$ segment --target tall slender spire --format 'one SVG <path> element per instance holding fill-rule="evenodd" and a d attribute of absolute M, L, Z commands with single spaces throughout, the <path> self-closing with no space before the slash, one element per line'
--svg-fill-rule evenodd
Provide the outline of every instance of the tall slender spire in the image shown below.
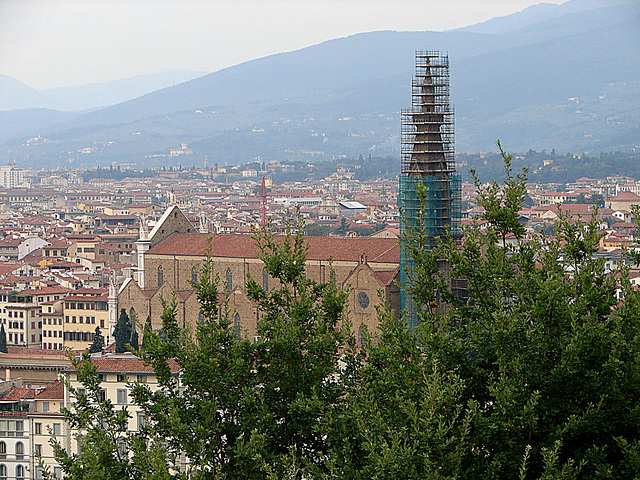
<path fill-rule="evenodd" d="M 112 273 L 109 278 L 108 299 L 108 322 L 106 336 L 106 344 L 108 345 L 112 342 L 113 334 L 114 329 L 117 322 L 118 300 L 117 295 L 118 295 L 118 291 L 116 283 L 115 274 Z"/>
<path fill-rule="evenodd" d="M 265 227 L 267 223 L 266 213 L 267 207 L 267 190 L 265 180 L 266 177 L 263 176 L 259 193 L 261 200 L 261 227 Z"/>
<path fill-rule="evenodd" d="M 137 267 L 134 274 L 134 277 L 140 287 L 145 289 L 145 255 L 150 247 L 150 235 L 147 228 L 145 216 L 143 214 L 140 219 L 139 237 L 137 241 L 135 242 L 137 254 Z"/>
<path fill-rule="evenodd" d="M 427 236 L 427 249 L 436 245 L 437 239 L 450 231 L 456 236 L 459 230 L 460 210 L 460 177 L 455 174 L 454 159 L 454 113 L 449 100 L 449 89 L 450 81 L 448 56 L 429 50 L 415 52 L 415 74 L 412 84 L 412 108 L 402 111 L 402 150 L 401 171 L 398 202 L 402 210 L 401 237 L 403 242 L 412 241 L 409 234 L 415 225 L 421 211 L 423 215 L 421 229 Z M 401 298 L 402 307 L 405 311 L 410 328 L 415 327 L 419 319 L 414 309 L 413 300 L 404 288 Z M 413 273 L 414 264 L 404 247 L 401 251 L 401 282 L 406 286 Z M 423 205 L 417 194 L 420 183 L 427 189 Z"/>
<path fill-rule="evenodd" d="M 146 223 L 146 219 L 144 214 L 142 214 L 139 221 L 140 225 L 139 226 L 139 239 L 142 240 L 148 240 L 149 238 L 149 234 L 148 229 Z"/>

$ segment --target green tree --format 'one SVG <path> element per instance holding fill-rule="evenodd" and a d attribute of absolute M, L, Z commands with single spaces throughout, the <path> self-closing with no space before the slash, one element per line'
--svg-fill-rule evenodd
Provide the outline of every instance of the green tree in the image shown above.
<path fill-rule="evenodd" d="M 498 140 L 497 145 L 504 164 L 505 177 L 503 186 L 495 180 L 486 187 L 482 185 L 472 169 L 471 173 L 477 192 L 477 201 L 484 209 L 483 218 L 488 221 L 492 228 L 491 232 L 497 234 L 501 237 L 503 248 L 506 244 L 506 235 L 511 233 L 519 240 L 525 234 L 525 228 L 519 221 L 519 212 L 526 195 L 526 169 L 514 176 L 512 170 L 512 165 L 513 156 L 508 154 L 504 151 L 500 142 Z"/>
<path fill-rule="evenodd" d="M 207 259 L 200 272 L 200 280 L 195 287 L 200 303 L 203 320 L 196 325 L 194 332 L 179 327 L 175 313 L 176 301 L 165 304 L 162 320 L 162 334 L 146 329 L 144 338 L 145 346 L 140 356 L 153 366 L 161 390 L 153 391 L 146 385 L 136 385 L 132 391 L 133 400 L 143 408 L 149 423 L 158 436 L 166 439 L 168 451 L 183 452 L 189 460 L 188 478 L 222 478 L 235 472 L 250 472 L 250 459 L 243 456 L 245 437 L 251 430 L 248 425 L 255 412 L 251 396 L 256 391 L 257 381 L 253 368 L 252 345 L 248 340 L 237 340 L 225 306 L 220 306 L 218 297 L 219 280 L 212 275 L 211 261 Z M 171 373 L 171 362 L 177 362 L 181 369 L 180 385 Z"/>
<path fill-rule="evenodd" d="M 0 324 L 0 352 L 6 353 L 8 352 L 7 343 L 6 332 L 3 323 L 1 326 Z"/>
<path fill-rule="evenodd" d="M 264 291 L 260 283 L 250 278 L 247 284 L 248 297 L 257 303 L 262 314 L 257 326 L 261 341 L 255 344 L 255 359 L 256 373 L 261 382 L 258 413 L 260 438 L 255 443 L 266 470 L 274 478 L 303 478 L 325 471 L 324 460 L 329 451 L 329 440 L 323 427 L 342 399 L 344 391 L 340 382 L 330 380 L 339 377 L 341 351 L 345 343 L 353 343 L 350 333 L 350 323 L 344 313 L 348 292 L 339 288 L 332 276 L 328 283 L 318 283 L 307 278 L 305 271 L 308 246 L 304 241 L 302 219 L 299 215 L 294 232 L 290 226 L 284 238 L 276 237 L 270 229 L 264 230 L 255 235 L 259 256 L 270 276 L 275 279 L 278 286 L 269 292 Z"/>
<path fill-rule="evenodd" d="M 131 339 L 132 329 L 132 325 L 131 320 L 125 310 L 126 309 L 121 309 L 121 312 L 114 329 L 115 347 L 116 353 L 123 353 L 127 351 L 127 344 L 129 344 Z"/>
<path fill-rule="evenodd" d="M 595 256 L 600 236 L 595 216 L 586 225 L 573 223 L 562 214 L 556 225 L 557 238 L 534 237 L 527 240 L 517 218 L 526 179 L 525 174 L 511 175 L 508 155 L 502 151 L 506 169 L 506 185 L 479 186 L 479 201 L 484 208 L 488 229 L 475 224 L 466 229 L 463 244 L 444 238 L 434 249 L 420 218 L 414 219 L 404 247 L 416 265 L 406 288 L 412 294 L 421 324 L 413 336 L 387 313 L 381 316 L 381 331 L 359 355 L 350 355 L 343 377 L 345 397 L 334 413 L 328 432 L 332 449 L 327 458 L 329 474 L 319 478 L 451 478 L 466 479 L 507 478 L 533 479 L 540 478 L 638 478 L 640 474 L 640 410 L 636 404 L 640 389 L 640 325 L 634 320 L 640 313 L 640 294 L 631 287 L 624 269 L 611 274 Z M 455 298 L 447 287 L 449 277 L 466 283 L 471 298 Z M 444 298 L 445 308 L 433 308 L 434 298 Z M 623 300 L 616 301 L 616 286 L 621 287 Z M 505 241 L 510 235 L 518 241 L 514 246 Z"/>
<path fill-rule="evenodd" d="M 68 419 L 85 434 L 82 454 L 72 457 L 57 449 L 64 470 L 81 478 L 134 478 L 146 469 L 163 479 L 165 455 L 170 466 L 180 451 L 188 457 L 188 471 L 175 477 L 270 479 L 336 478 L 479 479 L 493 478 L 546 479 L 619 479 L 640 478 L 640 293 L 631 287 L 626 269 L 611 273 L 596 256 L 600 235 L 595 215 L 585 224 L 574 224 L 562 213 L 555 226 L 556 238 L 528 236 L 517 218 L 525 191 L 526 173 L 512 175 L 509 156 L 500 148 L 506 169 L 506 184 L 477 185 L 487 225 L 472 224 L 465 230 L 462 244 L 447 236 L 435 244 L 423 227 L 426 211 L 413 220 L 403 247 L 417 266 L 405 288 L 412 294 L 421 323 L 414 335 L 390 312 L 380 309 L 380 333 L 372 332 L 362 350 L 356 350 L 344 309 L 348 293 L 333 283 L 317 283 L 305 277 L 306 248 L 300 223 L 279 238 L 266 229 L 255 236 L 259 256 L 276 287 L 267 292 L 251 278 L 247 285 L 248 296 L 260 309 L 256 342 L 238 338 L 227 304 L 221 300 L 210 257 L 201 267 L 195 288 L 203 318 L 192 331 L 178 326 L 175 300 L 166 303 L 162 321 L 162 335 L 145 327 L 142 357 L 153 366 L 160 388 L 154 391 L 144 384 L 135 385 L 131 394 L 149 421 L 141 444 L 152 446 L 145 451 L 121 430 L 123 422 L 101 420 L 124 414 L 100 403 L 97 375 L 89 370 L 86 389 L 93 402 L 79 402 Z M 448 286 L 450 278 L 465 284 L 470 298 L 455 297 Z M 118 457 L 113 448 L 121 438 L 127 439 L 131 456 Z M 175 362 L 181 371 L 180 381 L 171 373 Z M 162 451 L 153 448 L 161 439 L 166 445 Z"/>
<path fill-rule="evenodd" d="M 526 180 L 525 173 L 512 176 L 509 156 L 501 149 L 507 179 L 504 186 L 478 184 L 478 202 L 484 207 L 488 228 L 481 229 L 477 223 L 467 228 L 462 246 L 449 239 L 424 258 L 433 266 L 434 257 L 445 260 L 451 277 L 465 281 L 471 299 L 457 299 L 445 291 L 448 308 L 431 311 L 425 303 L 434 296 L 422 291 L 420 281 L 407 285 L 422 312 L 429 311 L 416 338 L 426 361 L 435 362 L 447 375 L 460 380 L 459 408 L 472 418 L 457 478 L 633 478 L 640 474 L 640 412 L 636 400 L 640 392 L 640 325 L 630 320 L 640 314 L 638 292 L 632 290 L 623 270 L 621 280 L 605 269 L 603 260 L 595 257 L 600 237 L 595 216 L 586 225 L 573 223 L 563 214 L 555 225 L 556 238 L 534 237 L 525 239 L 523 227 L 517 220 Z M 625 298 L 619 303 L 615 295 L 618 282 Z M 446 283 L 432 281 L 432 288 L 445 289 Z M 516 245 L 506 244 L 508 235 L 518 240 Z"/>
<path fill-rule="evenodd" d="M 342 376 L 345 392 L 342 403 L 336 405 L 328 427 L 331 451 L 327 459 L 327 473 L 313 476 L 319 478 L 369 479 L 374 478 L 431 479 L 462 478 L 464 453 L 471 447 L 468 439 L 476 408 L 466 408 L 463 401 L 464 385 L 456 374 L 446 370 L 432 357 L 426 356 L 417 339 L 391 311 L 381 311 L 380 335 L 360 352 L 345 355 L 347 365 Z"/>
<path fill-rule="evenodd" d="M 146 337 L 148 331 L 152 331 L 151 317 L 147 316 L 146 320 L 142 328 L 143 329 L 142 334 L 142 339 L 141 348 L 144 349 L 145 347 L 145 335 Z"/>
<path fill-rule="evenodd" d="M 341 236 L 345 236 L 348 232 L 349 230 L 349 226 L 346 217 L 341 217 L 340 225 L 337 227 L 335 231 L 337 235 Z"/>
<path fill-rule="evenodd" d="M 130 341 L 130 345 L 132 349 L 136 351 L 139 350 L 139 343 L 137 329 L 136 331 L 135 325 L 132 325 L 132 329 Z"/>
<path fill-rule="evenodd" d="M 306 246 L 301 222 L 280 239 L 267 230 L 257 233 L 255 240 L 266 270 L 279 286 L 266 293 L 259 283 L 249 279 L 247 286 L 249 298 L 256 302 L 262 314 L 258 324 L 258 342 L 237 338 L 226 304 L 219 301 L 219 280 L 213 276 L 211 260 L 204 261 L 199 273 L 199 281 L 195 286 L 202 316 L 194 332 L 179 327 L 175 315 L 175 302 L 167 303 L 162 319 L 164 339 L 155 332 L 146 330 L 143 358 L 153 365 L 161 389 L 154 392 L 146 385 L 137 385 L 133 390 L 133 398 L 144 410 L 156 433 L 166 439 L 172 452 L 182 451 L 189 459 L 189 478 L 303 478 L 304 472 L 322 470 L 328 450 L 328 438 L 322 427 L 325 418 L 340 401 L 343 391 L 339 383 L 328 381 L 339 374 L 338 362 L 348 326 L 342 315 L 347 296 L 333 283 L 316 283 L 305 277 Z M 170 373 L 169 364 L 174 361 L 179 365 L 182 373 L 179 385 Z"/>
<path fill-rule="evenodd" d="M 94 353 L 101 352 L 105 346 L 104 337 L 101 333 L 100 327 L 97 325 L 94 334 L 94 339 L 88 351 L 90 353 Z"/>
<path fill-rule="evenodd" d="M 73 433 L 74 438 L 82 447 L 77 454 L 68 450 L 66 443 L 53 435 L 50 440 L 57 461 L 61 467 L 65 478 L 71 480 L 119 480 L 123 479 L 142 480 L 158 480 L 171 478 L 170 469 L 175 459 L 167 455 L 157 437 L 151 437 L 148 430 L 133 432 L 128 430 L 129 415 L 127 408 L 117 409 L 109 399 L 105 399 L 99 375 L 86 352 L 81 358 L 69 357 L 83 389 L 75 389 L 67 384 L 71 398 L 75 399 L 71 407 L 63 409 L 64 418 Z M 59 478 L 41 463 L 43 478 L 51 480 Z"/>

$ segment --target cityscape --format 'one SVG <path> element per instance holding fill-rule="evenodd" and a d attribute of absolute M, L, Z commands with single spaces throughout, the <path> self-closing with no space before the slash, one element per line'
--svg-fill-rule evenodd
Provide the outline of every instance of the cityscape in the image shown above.
<path fill-rule="evenodd" d="M 451 100 L 456 88 L 455 55 L 428 45 L 415 45 L 411 75 L 396 65 L 407 94 L 397 105 L 392 96 L 361 103 L 359 94 L 389 91 L 388 72 L 357 91 L 337 81 L 315 98 L 297 85 L 281 91 L 243 103 L 224 77 L 274 61 L 270 56 L 221 69 L 208 78 L 230 94 L 201 106 L 206 75 L 176 71 L 150 90 L 103 107 L 77 96 L 78 108 L 66 109 L 64 95 L 45 91 L 24 98 L 0 82 L 0 200 L 0 480 L 52 479 L 417 478 L 637 478 L 640 473 L 640 249 L 640 146 L 636 78 L 621 68 L 614 83 L 598 80 L 602 95 L 542 103 L 505 81 L 504 95 L 463 101 L 460 114 Z M 635 3 L 599 4 L 575 0 L 553 6 L 534 5 L 515 14 L 460 28 L 463 36 L 486 35 L 464 68 L 492 63 L 502 51 L 494 29 L 512 27 L 509 49 L 569 40 L 555 30 L 561 19 L 579 26 L 571 35 L 632 25 L 623 15 L 640 14 Z M 282 62 L 283 72 L 264 74 L 301 81 L 306 77 Z M 505 106 L 490 107 L 490 99 L 505 97 Z M 501 139 L 486 140 L 502 127 Z M 365 58 L 362 72 L 374 72 Z"/>

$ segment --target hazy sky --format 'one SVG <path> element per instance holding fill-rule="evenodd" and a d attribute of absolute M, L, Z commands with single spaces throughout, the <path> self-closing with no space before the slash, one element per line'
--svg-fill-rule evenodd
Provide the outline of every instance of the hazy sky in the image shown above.
<path fill-rule="evenodd" d="M 519 11 L 542 0 L 126 0 L 0 0 L 0 73 L 12 76 L 36 89 L 98 82 L 173 69 L 186 69 L 210 72 L 248 60 L 283 51 L 293 50 L 333 38 L 374 30 L 442 30 L 460 27 Z"/>

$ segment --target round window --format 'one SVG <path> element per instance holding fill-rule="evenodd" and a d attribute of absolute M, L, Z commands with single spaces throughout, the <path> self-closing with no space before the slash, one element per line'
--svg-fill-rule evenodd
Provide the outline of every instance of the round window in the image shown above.
<path fill-rule="evenodd" d="M 368 307 L 370 302 L 369 297 L 366 292 L 359 292 L 357 298 L 357 302 L 360 308 L 365 309 Z"/>

